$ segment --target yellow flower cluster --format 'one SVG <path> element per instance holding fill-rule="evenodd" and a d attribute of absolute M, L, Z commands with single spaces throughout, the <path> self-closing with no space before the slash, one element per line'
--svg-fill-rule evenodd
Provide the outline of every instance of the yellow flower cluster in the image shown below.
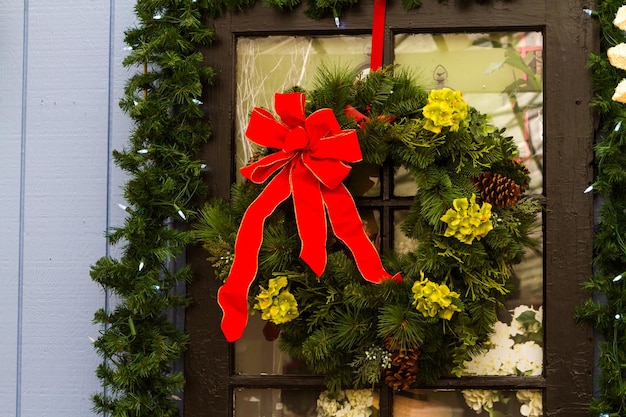
<path fill-rule="evenodd" d="M 449 225 L 443 235 L 447 237 L 454 236 L 460 241 L 467 244 L 472 244 L 474 239 L 479 240 L 491 230 L 493 229 L 493 225 L 491 221 L 491 204 L 484 202 L 481 207 L 475 201 L 477 195 L 473 195 L 468 202 L 468 198 L 460 198 L 453 201 L 453 208 L 451 208 L 439 219 Z"/>
<path fill-rule="evenodd" d="M 455 311 L 462 311 L 459 307 L 452 302 L 454 298 L 459 299 L 459 294 L 450 290 L 448 286 L 444 284 L 437 284 L 432 282 L 424 277 L 424 273 L 420 270 L 421 280 L 415 282 L 412 288 L 414 295 L 414 300 L 413 304 L 416 305 L 416 309 L 426 317 L 439 317 L 446 320 L 450 320 Z"/>
<path fill-rule="evenodd" d="M 435 133 L 440 133 L 443 127 L 449 127 L 451 131 L 457 131 L 462 121 L 468 117 L 468 105 L 464 100 L 460 91 L 447 88 L 436 90 L 431 90 L 428 97 L 428 102 L 423 109 L 423 116 L 427 119 L 424 128 Z"/>
<path fill-rule="evenodd" d="M 298 306 L 295 298 L 288 290 L 283 288 L 287 287 L 287 277 L 281 276 L 269 280 L 268 290 L 261 286 L 261 293 L 255 297 L 257 302 L 253 307 L 262 312 L 262 319 L 270 321 L 276 324 L 280 324 L 288 322 L 294 319 L 298 316 Z"/>

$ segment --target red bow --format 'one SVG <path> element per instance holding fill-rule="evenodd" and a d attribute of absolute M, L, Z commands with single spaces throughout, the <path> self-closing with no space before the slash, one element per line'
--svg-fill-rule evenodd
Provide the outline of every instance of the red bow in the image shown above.
<path fill-rule="evenodd" d="M 352 168 L 346 164 L 360 161 L 362 157 L 356 132 L 352 130 L 342 130 L 332 110 L 327 108 L 316 111 L 308 117 L 305 116 L 305 96 L 301 93 L 275 94 L 275 109 L 282 121 L 277 121 L 270 112 L 261 108 L 254 109 L 245 135 L 253 142 L 268 148 L 281 149 L 241 169 L 242 175 L 256 183 L 262 183 L 278 172 L 269 182 L 263 191 L 246 210 L 237 235 L 233 265 L 225 283 L 218 291 L 218 302 L 224 313 L 221 324 L 222 330 L 227 340 L 232 342 L 240 338 L 246 326 L 248 317 L 248 292 L 258 270 L 258 257 L 263 235 L 264 222 L 280 203 L 292 196 L 299 235 L 302 242 L 300 256 L 319 277 L 324 271 L 327 259 L 326 248 L 327 232 L 326 213 L 336 237 L 343 241 L 353 254 L 358 269 L 367 281 L 377 283 L 392 276 L 384 270 L 376 249 L 366 235 L 352 197 L 342 182 Z M 401 277 L 397 275 L 392 278 L 401 281 Z"/>

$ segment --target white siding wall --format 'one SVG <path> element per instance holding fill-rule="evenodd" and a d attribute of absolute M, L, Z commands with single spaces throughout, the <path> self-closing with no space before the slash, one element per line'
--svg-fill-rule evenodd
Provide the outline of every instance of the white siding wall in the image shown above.
<path fill-rule="evenodd" d="M 94 370 L 100 362 L 89 339 L 98 335 L 98 328 L 91 323 L 94 311 L 108 303 L 101 289 L 90 280 L 89 266 L 114 249 L 107 246 L 104 233 L 107 228 L 121 223 L 123 212 L 118 208 L 124 177 L 111 163 L 110 150 L 124 146 L 132 125 L 117 105 L 130 72 L 120 64 L 124 56 L 123 31 L 132 25 L 134 0 L 0 0 L 0 417 L 84 417 L 93 415 L 90 396 L 101 389 Z"/>

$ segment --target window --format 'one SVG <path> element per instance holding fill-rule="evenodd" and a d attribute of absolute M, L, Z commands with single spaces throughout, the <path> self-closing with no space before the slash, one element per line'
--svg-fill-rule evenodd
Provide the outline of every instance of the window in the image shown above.
<path fill-rule="evenodd" d="M 592 121 L 587 104 L 591 90 L 584 70 L 589 39 L 582 39 L 579 22 L 574 19 L 568 28 L 561 16 L 574 13 L 564 4 L 547 9 L 541 1 L 527 0 L 523 5 L 507 4 L 455 6 L 430 2 L 417 11 L 407 13 L 397 4 L 388 4 L 385 44 L 385 63 L 394 62 L 420 70 L 433 87 L 445 85 L 461 89 L 471 105 L 497 118 L 494 124 L 515 132 L 538 187 L 533 192 L 544 195 L 544 254 L 533 254 L 517 271 L 522 278 L 517 297 L 507 308 L 523 305 L 544 306 L 544 370 L 535 376 L 492 376 L 484 375 L 442 379 L 436 385 L 411 392 L 395 393 L 383 385 L 376 394 L 381 416 L 412 416 L 408 410 L 429 410 L 427 415 L 436 415 L 436 406 L 443 415 L 476 415 L 469 404 L 476 404 L 480 395 L 490 395 L 511 409 L 503 411 L 518 416 L 522 396 L 541 394 L 545 413 L 566 409 L 568 415 L 587 415 L 584 398 L 591 396 L 591 337 L 573 323 L 573 307 L 585 297 L 579 288 L 591 272 L 591 201 L 582 194 L 591 176 Z M 245 163 L 250 154 L 238 137 L 252 105 L 272 108 L 271 94 L 288 84 L 306 86 L 307 77 L 323 57 L 334 56 L 339 63 L 367 68 L 372 6 L 362 5 L 358 11 L 346 13 L 344 31 L 333 30 L 334 22 L 315 22 L 299 14 L 288 15 L 259 7 L 246 14 L 234 15 L 214 22 L 222 42 L 207 54 L 209 64 L 217 70 L 218 87 L 210 90 L 207 102 L 212 103 L 213 141 L 206 147 L 205 156 L 212 169 L 207 180 L 215 196 L 227 198 L 237 164 Z M 315 401 L 324 387 L 322 377 L 301 374 L 275 345 L 260 339 L 262 323 L 252 317 L 244 338 L 231 346 L 224 341 L 219 328 L 219 310 L 214 296 L 219 284 L 212 276 L 201 251 L 191 251 L 188 256 L 196 271 L 196 280 L 187 288 L 195 303 L 186 312 L 186 328 L 191 337 L 191 346 L 185 360 L 185 416 L 314 416 Z M 401 248 L 404 243 L 397 227 L 411 198 L 411 182 L 388 166 L 362 174 L 372 181 L 357 203 L 382 251 Z M 523 84 L 528 75 L 546 74 L 543 87 L 509 97 L 503 92 L 512 81 L 503 75 L 504 71 Z M 529 74 L 518 68 L 501 69 L 503 49 L 518 55 L 528 66 Z M 567 51 L 567 66 L 562 62 L 558 51 Z M 465 65 L 469 58 L 481 63 L 477 66 Z M 521 106 L 526 112 L 515 112 Z"/>

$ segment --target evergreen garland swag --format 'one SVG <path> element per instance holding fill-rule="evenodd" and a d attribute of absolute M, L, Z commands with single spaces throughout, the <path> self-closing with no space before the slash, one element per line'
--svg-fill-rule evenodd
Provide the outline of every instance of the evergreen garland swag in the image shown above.
<path fill-rule="evenodd" d="M 191 279 L 191 269 L 187 266 L 176 270 L 174 263 L 193 239 L 185 224 L 198 208 L 196 201 L 204 192 L 201 162 L 196 159 L 200 146 L 210 135 L 201 106 L 202 87 L 212 83 L 213 71 L 202 65 L 203 55 L 197 50 L 212 43 L 214 32 L 201 23 L 202 10 L 194 0 L 162 1 L 138 0 L 135 7 L 137 26 L 126 31 L 125 41 L 131 51 L 123 64 L 137 71 L 127 82 L 120 106 L 133 120 L 134 128 L 125 149 L 113 151 L 114 162 L 129 176 L 123 188 L 126 217 L 123 225 L 108 231 L 107 238 L 111 245 L 120 244 L 121 252 L 119 259 L 107 256 L 98 260 L 91 268 L 91 278 L 115 299 L 115 306 L 100 309 L 95 313 L 94 322 L 102 326 L 101 334 L 93 345 L 103 360 L 96 372 L 104 390 L 93 396 L 94 412 L 111 417 L 163 417 L 179 415 L 178 394 L 182 391 L 184 380 L 182 373 L 173 371 L 173 365 L 188 345 L 188 336 L 169 319 L 168 312 L 188 305 L 188 299 L 177 286 Z"/>
<path fill-rule="evenodd" d="M 537 201 L 523 194 L 528 186 L 528 172 L 518 161 L 518 151 L 512 139 L 490 124 L 489 117 L 466 105 L 459 92 L 444 89 L 425 92 L 408 73 L 395 67 L 387 67 L 362 77 L 351 71 L 322 69 L 311 91 L 306 91 L 308 114 L 322 108 L 332 108 L 343 129 L 356 129 L 365 163 L 380 165 L 387 163 L 407 169 L 415 180 L 417 191 L 402 230 L 414 243 L 414 249 L 404 253 L 385 253 L 383 259 L 387 272 L 401 272 L 404 281 L 386 280 L 376 285 L 365 282 L 344 247 L 331 236 L 328 241 L 328 265 L 319 280 L 299 258 L 300 241 L 289 205 L 280 207 L 266 220 L 256 280 L 250 291 L 249 306 L 280 328 L 280 347 L 294 358 L 305 361 L 311 371 L 325 375 L 328 388 L 334 391 L 347 387 L 369 387 L 382 379 L 395 389 L 404 389 L 415 383 L 429 383 L 450 373 L 458 376 L 472 353 L 478 352 L 496 320 L 496 312 L 511 288 L 510 266 L 521 261 L 525 250 L 535 244 L 530 235 L 541 207 Z M 232 263 L 235 238 L 243 213 L 264 187 L 247 181 L 233 185 L 231 201 L 213 200 L 202 209 L 196 235 L 203 243 L 218 278 L 225 279 Z M 498 193 L 495 187 L 482 194 L 480 178 L 487 173 L 508 179 L 503 193 L 515 185 L 519 195 L 510 198 L 494 195 L 508 204 L 493 205 L 485 199 Z M 359 121 L 345 114 L 346 106 L 354 106 L 363 116 Z M 357 178 L 347 177 L 346 186 L 358 183 Z M 263 156 L 276 150 L 259 149 Z"/>
<path fill-rule="evenodd" d="M 626 412 L 626 325 L 624 303 L 626 299 L 626 246 L 624 242 L 626 231 L 626 169 L 624 162 L 626 151 L 626 106 L 622 90 L 626 72 L 622 64 L 612 65 L 608 51 L 626 47 L 626 9 L 622 0 L 602 0 L 597 2 L 597 8 L 589 13 L 598 19 L 600 34 L 600 52 L 590 54 L 588 62 L 594 93 L 592 104 L 601 120 L 595 151 L 597 173 L 593 185 L 585 192 L 592 191 L 601 203 L 598 213 L 598 223 L 594 233 L 594 274 L 584 286 L 593 297 L 577 308 L 576 317 L 580 323 L 593 326 L 597 334 L 599 354 L 598 362 L 599 374 L 597 395 L 591 400 L 589 415 L 603 417 L 624 416 Z"/>

